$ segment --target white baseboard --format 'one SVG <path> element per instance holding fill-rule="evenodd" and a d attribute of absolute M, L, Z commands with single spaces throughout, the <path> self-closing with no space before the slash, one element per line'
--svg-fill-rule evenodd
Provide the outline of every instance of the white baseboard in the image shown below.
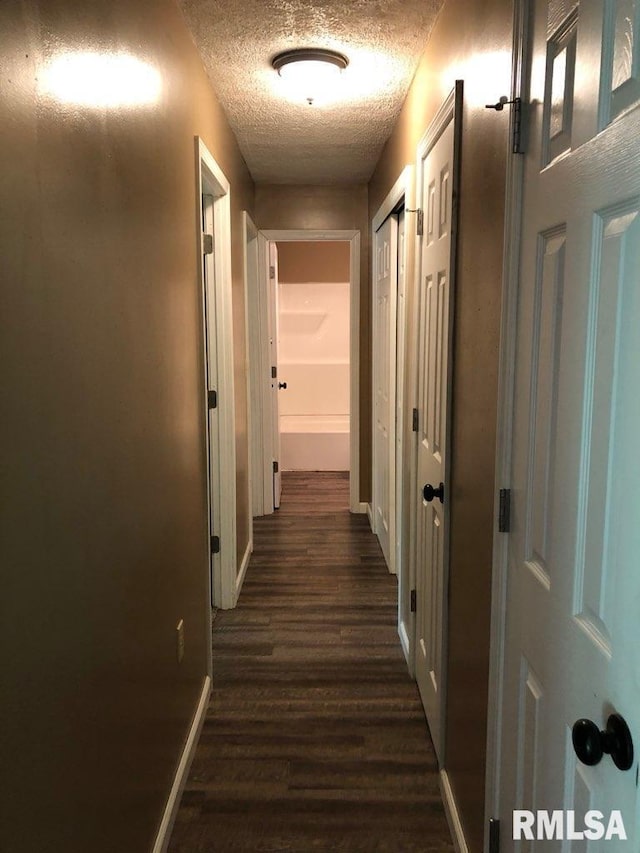
<path fill-rule="evenodd" d="M 367 502 L 360 502 L 358 506 L 358 508 L 357 512 L 361 514 L 366 514 L 368 506 Z"/>
<path fill-rule="evenodd" d="M 411 657 L 409 636 L 404 622 L 400 620 L 398 627 L 398 632 L 402 649 L 409 669 L 411 672 Z"/>
<path fill-rule="evenodd" d="M 459 812 L 453 791 L 446 770 L 440 770 L 440 786 L 447 819 L 451 832 L 456 853 L 469 853 L 469 849 L 465 839 Z"/>
<path fill-rule="evenodd" d="M 372 532 L 375 532 L 374 529 L 373 511 L 370 503 L 366 503 L 366 512 Z"/>
<path fill-rule="evenodd" d="M 251 538 L 247 545 L 242 561 L 239 573 L 238 573 L 236 581 L 235 598 L 235 602 L 237 603 L 247 570 L 253 550 L 253 541 Z"/>
<path fill-rule="evenodd" d="M 207 675 L 204 680 L 200 698 L 192 722 L 176 771 L 173 782 L 152 850 L 152 853 L 166 853 L 169 843 L 174 822 L 180 803 L 181 796 L 186 782 L 207 710 L 211 688 L 211 678 Z"/>

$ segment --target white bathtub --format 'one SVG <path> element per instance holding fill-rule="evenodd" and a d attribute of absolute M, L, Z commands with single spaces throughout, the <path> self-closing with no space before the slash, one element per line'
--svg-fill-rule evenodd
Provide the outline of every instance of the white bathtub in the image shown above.
<path fill-rule="evenodd" d="M 280 415 L 281 454 L 282 470 L 321 471 L 348 471 L 350 467 L 349 436 L 349 415 Z"/>

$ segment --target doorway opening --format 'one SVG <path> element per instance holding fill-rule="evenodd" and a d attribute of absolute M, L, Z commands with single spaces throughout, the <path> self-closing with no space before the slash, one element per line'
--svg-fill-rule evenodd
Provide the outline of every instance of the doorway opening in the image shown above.
<path fill-rule="evenodd" d="M 280 453 L 281 471 L 350 471 L 349 428 L 350 405 L 349 324 L 349 242 L 280 242 L 275 244 L 277 251 L 278 369 Z"/>
<path fill-rule="evenodd" d="M 256 456 L 262 463 L 253 485 L 253 505 L 257 515 L 269 514 L 280 505 L 280 474 L 282 470 L 349 471 L 350 510 L 357 513 L 365 510 L 359 499 L 359 319 L 360 240 L 358 231 L 267 230 L 259 233 L 261 266 L 256 304 L 261 304 L 260 316 L 255 318 L 250 334 L 251 358 L 262 365 L 261 387 L 251 392 L 252 440 L 257 446 Z"/>

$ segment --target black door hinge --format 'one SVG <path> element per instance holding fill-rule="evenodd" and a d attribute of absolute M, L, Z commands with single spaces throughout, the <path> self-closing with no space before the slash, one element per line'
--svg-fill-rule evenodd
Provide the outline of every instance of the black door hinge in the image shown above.
<path fill-rule="evenodd" d="M 218 405 L 217 396 L 217 390 L 209 390 L 207 395 L 208 403 L 208 410 L 216 409 Z"/>
<path fill-rule="evenodd" d="M 213 254 L 213 235 L 205 233 L 203 233 L 202 238 L 203 254 L 206 255 Z"/>
<path fill-rule="evenodd" d="M 270 279 L 275 279 L 276 272 L 275 265 L 270 265 L 269 268 L 269 275 Z"/>
<path fill-rule="evenodd" d="M 278 461 L 274 460 L 273 463 L 273 473 L 275 474 L 279 472 L 279 466 Z"/>
<path fill-rule="evenodd" d="M 510 489 L 500 489 L 499 494 L 499 507 L 498 526 L 499 532 L 510 532 L 510 497 L 511 493 Z"/>
<path fill-rule="evenodd" d="M 488 853 L 499 853 L 500 849 L 500 821 L 493 818 L 489 820 L 489 844 Z"/>
<path fill-rule="evenodd" d="M 518 97 L 513 100 L 512 123 L 512 152 L 515 154 L 519 154 L 524 153 L 522 149 L 522 99 Z"/>
<path fill-rule="evenodd" d="M 419 424 L 419 413 L 417 408 L 413 408 L 412 415 L 412 432 L 418 432 Z"/>
<path fill-rule="evenodd" d="M 220 554 L 220 540 L 219 536 L 211 536 L 211 554 Z"/>
<path fill-rule="evenodd" d="M 417 590 L 413 589 L 410 594 L 410 612 L 414 614 L 417 610 Z"/>
<path fill-rule="evenodd" d="M 502 96 L 497 103 L 485 105 L 487 109 L 491 109 L 501 113 L 506 105 L 512 105 L 512 153 L 517 154 L 524 153 L 522 149 L 522 99 L 519 97 L 509 100 L 506 96 Z"/>

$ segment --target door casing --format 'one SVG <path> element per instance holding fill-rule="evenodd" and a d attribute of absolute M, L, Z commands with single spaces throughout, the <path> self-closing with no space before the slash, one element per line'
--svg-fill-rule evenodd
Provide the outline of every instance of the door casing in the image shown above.
<path fill-rule="evenodd" d="M 264 475 L 261 512 L 257 515 L 271 514 L 274 510 L 271 473 L 273 438 L 272 416 L 270 397 L 271 393 L 269 343 L 267 316 L 268 308 L 269 242 L 324 242 L 348 241 L 350 245 L 350 503 L 350 512 L 365 513 L 368 505 L 360 500 L 359 480 L 360 476 L 360 292 L 360 230 L 263 229 L 259 233 L 259 274 L 258 285 L 264 298 L 260 307 L 261 319 L 259 336 L 252 336 L 249 342 L 251 359 L 260 359 L 263 366 L 263 385 L 262 390 L 252 389 L 252 418 L 259 418 L 262 425 L 263 444 L 262 453 Z M 260 504 L 260 493 L 256 496 L 256 504 Z"/>
<path fill-rule="evenodd" d="M 396 480 L 395 449 L 396 440 L 397 326 L 398 256 L 398 215 L 394 212 L 389 215 L 372 235 L 373 258 L 372 333 L 372 490 L 371 517 L 373 521 L 373 531 L 377 536 L 390 573 L 396 574 L 396 520 L 395 516 Z M 380 311 L 381 282 L 389 277 L 387 307 L 388 317 L 386 323 Z M 381 271 L 381 267 L 387 267 L 387 262 L 384 258 L 388 251 L 388 276 Z M 379 232 L 386 228 L 388 233 L 387 237 Z M 384 378 L 385 371 L 387 375 L 386 389 Z M 385 422 L 387 436 L 384 440 Z"/>
<path fill-rule="evenodd" d="M 412 512 L 404 512 L 401 518 L 396 514 L 393 553 L 397 555 L 395 569 L 398 579 L 398 633 L 410 673 L 413 676 L 414 626 L 414 616 L 410 608 L 410 592 L 413 587 L 414 560 L 411 552 L 413 539 Z M 414 360 L 410 356 L 413 350 L 414 323 L 410 322 L 411 307 L 407 305 L 405 317 L 398 320 L 405 323 L 403 371 L 396 384 L 396 394 L 402 397 L 404 416 L 398 425 L 400 432 L 402 466 L 395 471 L 397 482 L 396 494 L 401 491 L 403 497 L 402 505 L 409 507 L 410 496 L 414 490 L 415 470 L 411 426 L 408 406 L 413 406 L 413 383 Z M 416 228 L 415 217 L 415 167 L 409 164 L 401 172 L 373 218 L 371 228 L 371 245 L 374 245 L 374 235 L 389 215 L 403 207 L 405 211 L 405 230 L 404 253 L 405 285 L 408 298 L 412 290 L 407 284 L 413 280 L 414 246 Z"/>
<path fill-rule="evenodd" d="M 254 338 L 260 336 L 261 308 L 261 296 L 258 273 L 260 257 L 259 253 L 258 230 L 247 211 L 243 211 L 244 251 L 245 312 L 246 357 L 248 370 L 247 397 L 248 432 L 250 445 L 249 462 L 250 518 L 250 529 L 253 536 L 253 517 L 261 514 L 264 473 L 262 466 L 262 447 L 263 443 L 261 418 L 255 416 L 252 396 L 261 388 L 262 366 L 259 352 L 254 354 L 250 341 Z"/>
<path fill-rule="evenodd" d="M 270 241 L 268 245 L 269 253 L 268 290 L 269 334 L 270 350 L 270 385 L 271 389 L 270 400 L 272 423 L 271 435 L 272 489 L 272 497 L 274 509 L 280 508 L 282 482 L 280 469 L 281 463 L 281 445 L 279 407 L 280 377 L 279 348 L 279 333 L 280 319 L 279 315 L 278 266 L 278 250 L 276 242 Z"/>
<path fill-rule="evenodd" d="M 236 485 L 235 406 L 233 360 L 231 277 L 230 186 L 224 174 L 202 140 L 196 136 L 197 212 L 197 227 L 199 255 L 198 270 L 203 322 L 203 343 L 205 359 L 208 343 L 216 346 L 217 364 L 218 427 L 219 449 L 216 459 L 219 475 L 219 494 L 212 494 L 210 482 L 207 488 L 207 501 L 209 532 L 206 563 L 209 582 L 209 599 L 206 603 L 209 624 L 211 619 L 211 604 L 224 609 L 235 607 L 239 591 L 236 564 Z M 214 217 L 213 254 L 204 255 L 202 226 L 203 218 L 202 195 L 213 196 Z M 214 282 L 215 318 L 214 328 L 208 328 L 205 301 L 206 275 L 202 258 L 208 265 Z M 211 554 L 210 537 L 214 534 L 220 536 L 220 551 L 218 555 Z M 204 421 L 209 418 L 205 369 L 203 388 Z M 206 459 L 210 458 L 209 426 L 205 429 L 206 439 Z M 220 530 L 212 530 L 212 505 Z M 207 635 L 207 650 L 211 646 Z"/>

